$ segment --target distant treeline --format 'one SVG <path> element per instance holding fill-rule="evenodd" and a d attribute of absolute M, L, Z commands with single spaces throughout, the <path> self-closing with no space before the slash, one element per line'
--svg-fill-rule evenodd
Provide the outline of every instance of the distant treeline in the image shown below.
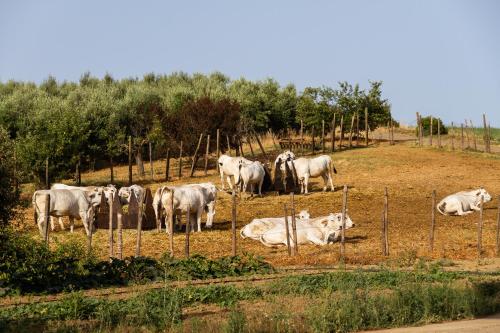
<path fill-rule="evenodd" d="M 338 120 L 343 115 L 345 124 L 349 124 L 353 114 L 359 111 L 360 121 L 364 124 L 364 108 L 368 109 L 370 129 L 387 123 L 390 118 L 390 105 L 387 100 L 382 98 L 381 82 L 371 82 L 368 92 L 346 82 L 340 82 L 337 88 L 324 87 L 315 88 L 309 87 L 299 93 L 293 84 L 282 87 L 274 80 L 250 81 L 243 78 L 234 81 L 219 72 L 208 75 L 177 73 L 166 75 L 147 74 L 142 79 L 132 78 L 116 80 L 109 74 L 100 79 L 85 73 L 78 82 L 59 82 L 52 76 L 39 85 L 29 82 L 0 82 L 0 126 L 5 129 L 16 148 L 18 171 L 24 180 L 40 180 L 44 178 L 46 157 L 50 159 L 50 175 L 55 179 L 68 176 L 74 172 L 76 164 L 80 161 L 82 171 L 97 161 L 122 160 L 126 157 L 128 137 L 133 137 L 133 150 L 137 162 L 141 164 L 149 141 L 153 144 L 156 155 L 161 154 L 168 148 L 175 152 L 181 139 L 184 144 L 184 151 L 189 155 L 194 149 L 198 136 L 203 132 L 215 139 L 216 129 L 220 129 L 222 135 L 232 137 L 252 132 L 261 133 L 271 130 L 278 134 L 289 128 L 298 129 L 302 120 L 307 130 L 314 126 L 319 130 L 324 119 L 328 131 L 335 112 Z"/>

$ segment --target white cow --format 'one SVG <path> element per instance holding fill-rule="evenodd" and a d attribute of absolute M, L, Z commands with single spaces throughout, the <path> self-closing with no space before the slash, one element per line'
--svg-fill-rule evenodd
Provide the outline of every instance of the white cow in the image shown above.
<path fill-rule="evenodd" d="M 57 189 L 51 190 L 43 190 L 35 191 L 32 198 L 32 202 L 35 212 L 35 220 L 43 237 L 43 225 L 45 218 L 46 193 L 50 196 L 49 216 L 59 217 L 69 216 L 71 228 L 73 232 L 74 219 L 81 219 L 88 236 L 90 233 L 89 222 L 92 226 L 92 232 L 94 232 L 94 218 L 95 214 L 94 210 L 99 204 L 101 200 L 101 192 L 93 192 L 89 193 L 79 190 Z"/>
<path fill-rule="evenodd" d="M 203 211 L 207 205 L 207 199 L 209 196 L 208 190 L 202 186 L 196 185 L 191 185 L 189 186 L 181 186 L 173 188 L 164 187 L 160 194 L 162 212 L 165 211 L 166 222 L 168 219 L 168 214 L 172 213 L 169 209 L 173 191 L 173 214 L 176 215 L 182 214 L 187 212 L 189 206 L 191 231 L 193 232 L 195 227 L 195 221 L 197 224 L 197 231 L 201 233 L 201 216 Z M 165 232 L 169 233 L 169 228 L 167 227 Z"/>
<path fill-rule="evenodd" d="M 251 163 L 253 162 L 243 157 L 232 157 L 224 154 L 219 157 L 218 161 L 221 180 L 222 186 L 222 190 L 225 191 L 224 176 L 227 176 L 227 181 L 231 190 L 233 189 L 233 181 L 231 177 L 235 177 L 239 169 L 240 160 L 245 163 Z"/>
<path fill-rule="evenodd" d="M 476 190 L 470 191 L 464 191 L 453 194 L 446 197 L 438 203 L 436 208 L 441 214 L 446 215 L 458 215 L 458 216 L 470 214 L 474 211 L 479 211 L 480 207 L 481 197 L 485 198 L 484 199 L 484 203 L 491 201 L 492 197 L 485 189 L 481 188 Z"/>
<path fill-rule="evenodd" d="M 333 164 L 331 157 L 327 155 L 322 155 L 317 157 L 309 159 L 307 158 L 300 158 L 293 160 L 299 183 L 301 186 L 301 193 L 308 193 L 308 187 L 310 178 L 322 177 L 324 181 L 323 191 L 326 191 L 329 183 L 332 192 L 334 191 L 333 178 L 332 170 L 336 174 L 337 172 Z M 285 167 L 283 162 L 281 167 L 283 172 Z"/>
<path fill-rule="evenodd" d="M 296 157 L 294 153 L 293 152 L 289 150 L 285 150 L 285 151 L 277 156 L 275 160 L 274 165 L 275 165 L 281 161 L 282 162 L 288 161 L 289 162 L 296 159 Z M 284 167 L 283 166 L 282 171 L 284 171 Z M 288 166 L 291 168 L 291 165 Z"/>
<path fill-rule="evenodd" d="M 301 219 L 296 225 L 297 235 L 297 244 L 308 244 L 325 245 L 338 239 L 341 232 L 342 226 L 341 222 L 342 218 L 342 214 L 331 214 L 328 216 L 320 217 L 302 221 Z M 277 225 L 263 234 L 260 238 L 261 243 L 267 246 L 287 245 L 285 225 L 277 224 Z M 354 226 L 351 219 L 346 214 L 346 229 L 350 228 Z M 294 246 L 293 235 L 290 233 L 291 246 Z"/>
<path fill-rule="evenodd" d="M 139 203 L 143 203 L 145 199 L 145 189 L 142 187 L 138 185 L 135 184 L 128 187 L 121 187 L 119 191 L 118 190 L 118 195 L 122 204 L 122 205 L 126 205 L 130 203 L 131 193 L 135 193 L 134 194 L 138 202 Z"/>
<path fill-rule="evenodd" d="M 240 234 L 242 238 L 250 238 L 256 240 L 260 240 L 261 235 L 267 231 L 273 228 L 278 224 L 285 225 L 285 217 L 276 217 L 274 218 L 258 218 L 254 219 L 240 230 Z M 302 210 L 296 217 L 296 222 L 299 220 L 306 220 L 310 218 L 310 213 L 306 210 Z M 291 216 L 288 216 L 289 223 L 291 223 Z"/>
<path fill-rule="evenodd" d="M 161 219 L 163 211 L 165 208 L 162 203 L 163 199 L 162 198 L 164 194 L 166 195 L 165 189 L 176 190 L 180 187 L 191 187 L 201 192 L 204 197 L 205 206 L 202 208 L 207 212 L 207 216 L 206 227 L 210 228 L 213 224 L 215 213 L 215 209 L 217 197 L 217 189 L 215 185 L 210 182 L 205 183 L 184 185 L 175 187 L 171 186 L 169 187 L 163 186 L 157 189 L 153 198 L 153 206 L 155 213 L 157 224 L 159 227 L 159 231 L 161 231 Z M 200 189 L 201 186 L 204 190 Z"/>
<path fill-rule="evenodd" d="M 258 193 L 262 198 L 262 185 L 264 181 L 265 174 L 265 170 L 263 165 L 259 161 L 255 161 L 250 163 L 246 163 L 240 159 L 238 169 L 235 176 L 236 185 L 243 184 L 242 192 L 245 193 L 249 184 L 252 198 L 254 191 L 254 186 L 257 185 L 258 187 Z"/>
<path fill-rule="evenodd" d="M 109 204 L 112 197 L 116 192 L 116 188 L 114 185 L 110 184 L 106 186 L 73 186 L 60 183 L 56 183 L 51 186 L 51 189 L 57 189 L 76 190 L 83 191 L 89 195 L 104 193 L 106 199 Z M 50 218 L 51 228 L 52 232 L 55 228 L 55 217 L 51 216 Z M 58 217 L 58 222 L 62 231 L 65 229 L 62 217 Z M 70 219 L 70 231 L 73 232 L 74 226 L 73 221 L 74 220 Z"/>

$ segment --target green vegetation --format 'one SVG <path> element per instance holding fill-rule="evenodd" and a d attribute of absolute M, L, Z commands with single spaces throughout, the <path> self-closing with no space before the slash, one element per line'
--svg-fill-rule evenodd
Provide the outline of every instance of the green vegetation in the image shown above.
<path fill-rule="evenodd" d="M 334 113 L 343 114 L 345 123 L 358 111 L 363 124 L 365 107 L 368 108 L 371 130 L 386 123 L 390 118 L 390 104 L 382 97 L 381 82 L 370 82 L 370 89 L 366 91 L 342 81 L 337 89 L 326 87 L 305 89 L 303 93 L 298 93 L 292 84 L 282 87 L 273 78 L 255 82 L 244 79 L 232 80 L 220 73 L 188 75 L 184 73 L 174 73 L 170 75 L 147 74 L 141 79 L 133 78 L 114 80 L 109 74 L 100 80 L 85 72 L 78 83 L 57 81 L 54 77 L 50 77 L 39 85 L 27 82 L 0 82 L 0 126 L 6 129 L 10 138 L 15 139 L 19 163 L 19 174 L 24 181 L 43 181 L 45 173 L 45 160 L 49 158 L 50 181 L 72 176 L 78 164 L 81 171 L 107 166 L 111 158 L 116 162 L 126 162 L 128 136 L 132 137 L 133 151 L 140 175 L 144 172 L 143 157 L 147 152 L 148 142 L 153 144 L 153 155 L 163 156 L 167 148 L 174 154 L 179 149 L 178 142 L 183 141 L 185 154 L 192 154 L 200 133 L 210 134 L 214 141 L 210 146 L 215 149 L 216 129 L 220 127 L 222 136 L 228 135 L 233 147 L 237 144 L 236 136 L 266 132 L 270 129 L 279 132 L 289 128 L 298 128 L 302 119 L 307 130 L 314 126 L 318 129 L 324 119 L 328 131 Z M 226 140 L 221 140 L 225 150 Z"/>
<path fill-rule="evenodd" d="M 448 132 L 448 128 L 444 126 L 443 121 L 439 118 L 433 118 L 432 129 L 432 134 L 437 136 L 438 132 L 438 126 L 439 128 L 440 134 L 444 135 L 449 133 Z M 431 129 L 431 122 L 430 124 L 431 117 L 429 116 L 427 117 L 422 117 L 422 122 L 423 134 L 426 135 L 430 135 Z"/>
<path fill-rule="evenodd" d="M 109 286 L 119 286 L 142 283 L 150 281 L 202 279 L 269 273 L 273 272 L 273 268 L 259 257 L 247 253 L 241 256 L 225 257 L 213 260 L 197 255 L 187 259 L 172 259 L 167 253 L 160 260 L 144 257 L 131 257 L 121 260 L 114 258 L 110 261 L 98 261 L 93 257 L 87 255 L 83 244 L 71 243 L 60 245 L 53 251 L 49 250 L 44 243 L 32 239 L 27 236 L 16 234 L 8 229 L 0 231 L 0 287 L 3 294 L 22 293 L 52 293 Z"/>
<path fill-rule="evenodd" d="M 173 289 L 166 286 L 160 290 L 155 290 L 124 300 L 97 299 L 84 296 L 80 293 L 71 293 L 60 301 L 18 306 L 0 310 L 0 329 L 7 331 L 24 330 L 28 327 L 57 327 L 78 319 L 80 327 L 77 331 L 92 330 L 107 331 L 118 327 L 124 329 L 142 327 L 151 331 L 180 330 L 184 319 L 182 309 L 199 304 L 214 304 L 231 309 L 227 316 L 227 322 L 210 323 L 219 331 L 233 332 L 278 331 L 348 332 L 357 330 L 400 326 L 466 318 L 493 313 L 500 309 L 500 276 L 493 274 L 478 275 L 466 273 L 382 271 L 378 272 L 349 272 L 327 273 L 316 276 L 300 276 L 284 278 L 268 285 L 238 287 L 231 285 L 218 285 L 203 287 L 189 287 Z M 245 301 L 249 308 L 253 309 L 252 301 L 267 302 L 280 304 L 280 298 L 285 300 L 278 310 L 256 322 L 247 320 L 247 312 L 240 301 Z M 286 300 L 290 297 L 304 297 L 312 302 L 303 313 L 287 313 Z M 204 331 L 203 323 L 197 322 L 193 326 L 198 327 L 198 331 Z M 310 284 L 309 288 L 304 288 L 304 284 Z"/>
<path fill-rule="evenodd" d="M 16 180 L 14 173 L 14 145 L 5 129 L 0 124 L 0 204 L 0 228 L 1 228 L 7 225 L 13 214 L 13 207 L 18 203 L 19 193 L 15 186 Z"/>

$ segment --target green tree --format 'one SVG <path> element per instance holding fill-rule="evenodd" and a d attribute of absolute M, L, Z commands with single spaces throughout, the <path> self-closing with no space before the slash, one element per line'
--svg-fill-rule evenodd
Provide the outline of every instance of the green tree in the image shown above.
<path fill-rule="evenodd" d="M 0 203 L 0 227 L 6 226 L 13 215 L 13 208 L 18 204 L 19 194 L 15 186 L 16 181 L 14 171 L 14 146 L 13 142 L 10 138 L 8 133 L 4 128 L 0 127 Z"/>

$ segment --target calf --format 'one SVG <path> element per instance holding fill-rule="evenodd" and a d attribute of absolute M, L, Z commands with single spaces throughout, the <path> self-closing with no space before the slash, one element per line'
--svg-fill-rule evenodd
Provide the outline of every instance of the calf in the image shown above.
<path fill-rule="evenodd" d="M 223 192 L 225 190 L 224 177 L 225 175 L 227 178 L 227 182 L 231 191 L 233 188 L 233 182 L 231 177 L 235 177 L 238 172 L 240 162 L 247 163 L 251 163 L 253 162 L 243 157 L 232 157 L 224 154 L 219 157 L 218 161 L 221 180 L 222 188 Z"/>
<path fill-rule="evenodd" d="M 122 205 L 126 205 L 130 203 L 131 193 L 135 193 L 134 194 L 139 204 L 143 203 L 145 199 L 145 189 L 142 187 L 138 185 L 135 184 L 128 187 L 121 187 L 119 191 L 118 190 L 118 195 L 122 204 Z"/>
<path fill-rule="evenodd" d="M 464 191 L 453 194 L 446 197 L 440 201 L 436 207 L 439 213 L 446 215 L 453 215 L 460 216 L 469 214 L 480 209 L 481 196 L 484 203 L 491 201 L 491 196 L 485 189 L 481 188 L 476 190 L 470 191 Z"/>

